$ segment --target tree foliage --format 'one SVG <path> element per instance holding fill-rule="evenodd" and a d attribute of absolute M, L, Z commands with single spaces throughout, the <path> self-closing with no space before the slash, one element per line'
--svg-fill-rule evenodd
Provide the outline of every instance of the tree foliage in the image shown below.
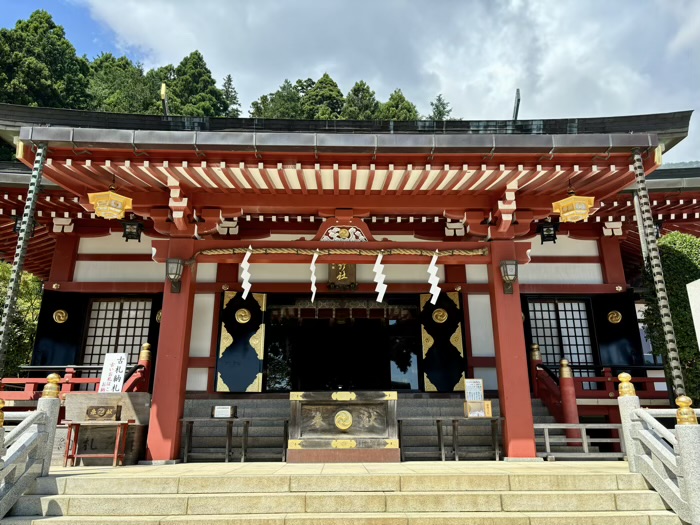
<path fill-rule="evenodd" d="M 411 121 L 420 119 L 416 106 L 405 97 L 400 89 L 396 89 L 390 96 L 387 102 L 380 105 L 378 116 L 380 120 Z"/>
<path fill-rule="evenodd" d="M 687 395 L 696 400 L 700 400 L 700 352 L 698 346 L 698 336 L 695 332 L 686 285 L 700 278 L 700 238 L 678 232 L 673 232 L 662 237 L 659 241 L 659 247 L 674 328 Z M 666 356 L 666 346 L 662 321 L 654 289 L 654 282 L 650 271 L 647 267 L 645 278 L 645 298 L 647 306 L 644 315 L 644 322 L 647 328 L 647 335 L 655 354 Z M 671 377 L 667 366 L 667 377 Z"/>
<path fill-rule="evenodd" d="M 444 98 L 442 94 L 438 94 L 435 100 L 429 103 L 432 109 L 431 113 L 428 117 L 428 120 L 441 121 L 450 120 L 450 117 L 452 110 L 449 103 Z"/>
<path fill-rule="evenodd" d="M 377 118 L 380 105 L 375 96 L 375 92 L 363 81 L 358 81 L 350 90 L 346 96 L 344 105 L 341 114 L 341 118 L 349 120 L 373 120 Z"/>
<path fill-rule="evenodd" d="M 229 108 L 226 103 L 223 91 L 216 87 L 216 83 L 200 51 L 194 51 L 183 59 L 174 70 L 174 78 L 171 89 L 173 96 L 177 98 L 182 106 L 182 114 L 189 116 L 216 116 L 225 114 Z"/>
<path fill-rule="evenodd" d="M 223 92 L 224 100 L 226 104 L 226 108 L 224 112 L 224 116 L 238 118 L 241 112 L 240 103 L 237 92 L 233 84 L 232 76 L 230 74 L 225 77 L 223 85 Z"/>
<path fill-rule="evenodd" d="M 0 377 L 18 376 L 20 366 L 28 364 L 31 360 L 41 299 L 41 283 L 33 274 L 23 273 L 21 281 L 18 299 L 10 325 L 9 337 L 4 369 L 0 371 Z M 0 262 L 0 295 L 5 298 L 10 277 L 11 266 L 4 262 Z"/>
<path fill-rule="evenodd" d="M 303 118 L 302 103 L 302 97 L 298 88 L 286 79 L 277 91 L 261 97 L 252 103 L 250 112 L 250 116 L 256 118 L 279 119 L 299 119 Z"/>
<path fill-rule="evenodd" d="M 115 57 L 110 53 L 99 55 L 90 65 L 90 75 L 89 90 L 93 110 L 122 113 L 148 113 L 153 104 L 155 87 L 144 74 L 143 67 L 139 64 L 135 64 L 126 57 Z"/>
<path fill-rule="evenodd" d="M 55 24 L 51 16 L 46 11 L 38 10 L 31 14 L 27 20 L 19 20 L 13 29 L 0 29 L 0 102 L 36 106 L 81 109 L 89 107 L 88 79 L 90 70 L 87 58 L 77 56 L 75 49 L 66 37 L 63 27 Z"/>
<path fill-rule="evenodd" d="M 337 120 L 340 116 L 344 103 L 344 98 L 342 93 L 336 82 L 325 72 L 320 79 L 302 95 L 302 110 L 304 118 L 311 120 Z"/>

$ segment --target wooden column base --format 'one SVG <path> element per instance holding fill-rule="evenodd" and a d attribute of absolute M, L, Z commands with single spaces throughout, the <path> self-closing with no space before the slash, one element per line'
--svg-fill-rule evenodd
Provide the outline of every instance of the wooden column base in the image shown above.
<path fill-rule="evenodd" d="M 287 451 L 287 463 L 352 463 L 375 462 L 379 463 L 388 462 L 400 462 L 400 449 L 395 448 L 391 449 L 345 449 L 341 450 L 319 449 L 292 449 Z"/>

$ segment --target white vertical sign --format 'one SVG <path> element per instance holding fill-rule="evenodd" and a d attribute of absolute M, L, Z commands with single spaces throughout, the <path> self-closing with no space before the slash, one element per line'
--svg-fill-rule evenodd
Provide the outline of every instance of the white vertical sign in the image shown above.
<path fill-rule="evenodd" d="M 695 334 L 700 348 L 700 279 L 695 281 L 691 282 L 686 285 L 695 330 Z"/>
<path fill-rule="evenodd" d="M 127 353 L 109 353 L 105 355 L 105 360 L 103 366 L 99 391 L 101 393 L 108 393 L 121 392 L 125 377 L 127 362 Z"/>

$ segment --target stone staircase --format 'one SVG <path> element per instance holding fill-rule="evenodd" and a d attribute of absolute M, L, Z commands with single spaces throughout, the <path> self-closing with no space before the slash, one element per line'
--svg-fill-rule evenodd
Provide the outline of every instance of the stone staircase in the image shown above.
<path fill-rule="evenodd" d="M 41 480 L 30 494 L 23 496 L 3 521 L 3 525 L 28 525 L 39 523 L 122 525 L 126 523 L 224 525 L 555 525 L 681 525 L 681 521 L 667 509 L 658 494 L 649 490 L 641 475 L 629 474 L 625 463 L 507 463 L 481 462 L 455 463 L 412 462 L 396 465 L 285 465 L 277 463 L 236 464 L 192 464 L 154 467 L 138 466 L 116 468 L 57 469 L 61 473 Z"/>
<path fill-rule="evenodd" d="M 458 417 L 464 414 L 464 397 L 460 394 L 442 397 L 427 397 L 422 395 L 400 394 L 397 406 L 397 417 Z M 435 460 L 440 458 L 436 425 L 428 421 L 406 421 L 403 425 L 402 446 L 408 460 Z M 262 421 L 250 426 L 247 457 L 249 461 L 262 460 L 273 460 L 281 458 L 283 439 L 283 427 L 280 422 Z M 461 460 L 494 459 L 490 421 L 474 421 L 460 426 L 458 446 Z M 193 440 L 191 461 L 219 461 L 225 445 L 225 425 L 198 423 L 193 428 Z M 253 416 L 282 417 L 289 415 L 289 400 L 284 399 L 240 399 L 230 402 L 237 406 L 239 417 Z M 211 401 L 187 400 L 185 407 L 185 416 L 209 417 L 211 409 Z M 538 398 L 532 401 L 535 423 L 554 423 L 555 419 Z M 454 459 L 451 423 L 445 422 L 443 429 L 446 454 L 447 459 Z M 233 461 L 240 460 L 241 427 L 237 424 L 234 428 L 234 442 Z M 495 398 L 492 402 L 493 415 L 500 415 L 499 401 Z M 562 435 L 563 431 L 552 430 L 550 435 Z M 574 448 L 567 447 L 569 451 L 578 451 Z"/>

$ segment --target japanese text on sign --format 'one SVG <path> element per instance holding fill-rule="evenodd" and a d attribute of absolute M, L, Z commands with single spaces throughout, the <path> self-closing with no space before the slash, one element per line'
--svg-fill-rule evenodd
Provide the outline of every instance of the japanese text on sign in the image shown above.
<path fill-rule="evenodd" d="M 110 353 L 105 355 L 105 359 L 102 371 L 99 393 L 108 393 L 121 392 L 125 377 L 127 364 L 127 353 Z"/>

